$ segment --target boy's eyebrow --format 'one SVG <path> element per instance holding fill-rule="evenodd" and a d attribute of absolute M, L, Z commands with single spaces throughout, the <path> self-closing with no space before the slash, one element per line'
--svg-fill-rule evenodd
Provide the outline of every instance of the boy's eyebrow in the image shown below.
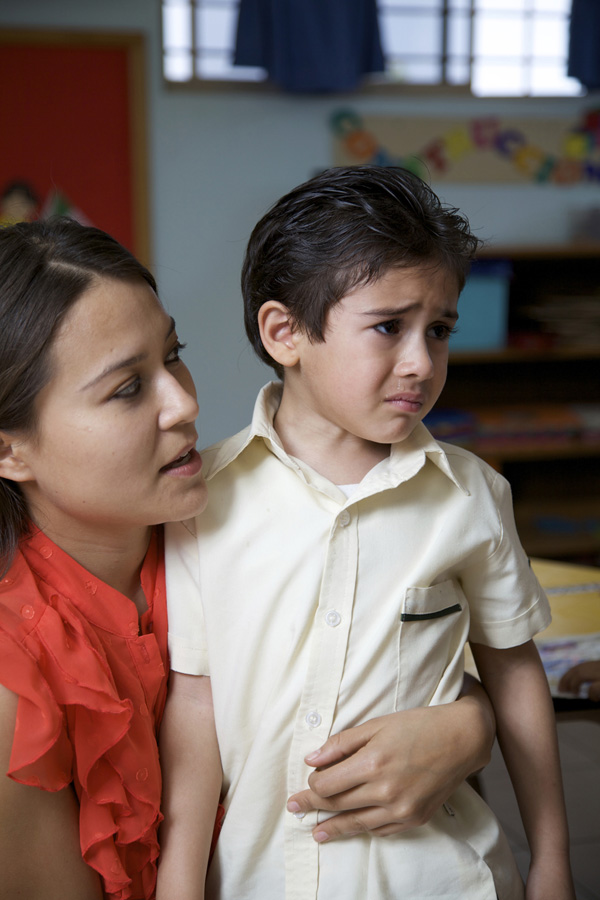
<path fill-rule="evenodd" d="M 367 310 L 360 315 L 381 318 L 395 318 L 411 312 L 421 307 L 419 303 L 415 303 L 402 307 L 393 307 L 379 308 Z M 440 310 L 437 314 L 441 317 L 450 319 L 454 321 L 458 320 L 459 316 L 457 311 L 450 308 Z"/>
<path fill-rule="evenodd" d="M 114 363 L 109 365 L 94 378 L 79 390 L 84 391 L 94 386 L 107 376 L 116 371 L 133 366 L 147 359 L 147 353 L 142 353 Z M 165 336 L 165 343 L 175 330 L 175 321 L 172 315 L 169 319 L 169 327 Z"/>

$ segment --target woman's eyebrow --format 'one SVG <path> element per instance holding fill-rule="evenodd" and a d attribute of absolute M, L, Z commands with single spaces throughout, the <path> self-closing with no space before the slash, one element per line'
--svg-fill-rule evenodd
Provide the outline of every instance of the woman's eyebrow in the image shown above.
<path fill-rule="evenodd" d="M 147 358 L 148 353 L 142 353 L 113 363 L 107 366 L 95 377 L 80 389 L 84 391 L 94 386 L 107 376 L 121 369 L 127 368 L 138 364 Z M 172 315 L 169 319 L 169 327 L 165 336 L 165 343 L 175 331 L 175 321 Z"/>

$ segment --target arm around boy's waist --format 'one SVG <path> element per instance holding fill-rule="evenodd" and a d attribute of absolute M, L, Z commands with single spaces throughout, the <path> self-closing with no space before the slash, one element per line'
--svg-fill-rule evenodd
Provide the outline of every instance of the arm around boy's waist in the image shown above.
<path fill-rule="evenodd" d="M 210 678 L 206 676 L 195 676 L 171 672 L 169 692 L 160 735 L 160 745 L 163 776 L 163 813 L 165 817 L 160 833 L 161 853 L 158 873 L 157 900 L 202 900 L 212 838 L 222 781 L 222 772 L 215 727 Z"/>
<path fill-rule="evenodd" d="M 424 824 L 464 780 L 489 762 L 495 735 L 495 722 L 491 704 L 480 684 L 467 676 L 462 694 L 455 702 L 433 707 L 411 709 L 380 717 L 332 736 L 323 746 L 318 755 L 305 760 L 317 770 L 309 777 L 309 789 L 288 798 L 304 813 L 316 808 L 338 813 L 316 826 L 315 831 L 323 841 L 363 831 L 384 835 L 398 833 Z"/>

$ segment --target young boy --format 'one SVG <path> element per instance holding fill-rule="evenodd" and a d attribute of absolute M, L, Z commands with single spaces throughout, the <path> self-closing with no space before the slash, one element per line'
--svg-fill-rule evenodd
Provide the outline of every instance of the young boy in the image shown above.
<path fill-rule="evenodd" d="M 311 765 L 334 761 L 310 754 L 332 734 L 412 707 L 445 704 L 457 698 L 463 679 L 463 646 L 468 639 L 497 715 L 498 734 L 519 801 L 532 855 L 526 900 L 572 900 L 567 832 L 552 709 L 544 673 L 531 638 L 549 622 L 548 604 L 530 568 L 515 531 L 508 484 L 488 466 L 464 450 L 435 442 L 421 423 L 438 398 L 446 378 L 449 338 L 457 319 L 457 301 L 478 242 L 456 210 L 445 209 L 426 185 L 402 169 L 369 167 L 329 170 L 283 197 L 257 225 L 250 239 L 242 276 L 246 327 L 257 353 L 283 380 L 262 389 L 250 428 L 205 452 L 210 504 L 198 521 L 171 531 L 167 554 L 171 665 L 176 672 L 211 676 L 187 681 L 173 696 L 193 696 L 195 681 L 212 687 L 218 752 L 208 704 L 189 705 L 194 715 L 166 718 L 167 817 L 165 866 L 175 847 L 200 841 L 203 860 L 221 779 L 226 818 L 207 880 L 206 896 L 226 900 L 448 898 L 459 900 L 514 900 L 523 896 L 522 883 L 502 832 L 483 800 L 465 783 L 422 826 L 394 834 L 377 827 L 376 810 L 365 809 L 361 832 L 342 841 L 327 841 L 306 793 L 288 796 L 305 788 Z M 363 806 L 360 785 L 355 785 L 344 808 Z M 189 785 L 189 803 L 173 803 L 181 780 Z M 162 896 L 188 896 L 171 885 Z"/>

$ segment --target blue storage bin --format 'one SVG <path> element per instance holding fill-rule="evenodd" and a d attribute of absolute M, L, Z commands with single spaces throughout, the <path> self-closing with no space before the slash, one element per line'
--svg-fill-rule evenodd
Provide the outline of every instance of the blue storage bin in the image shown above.
<path fill-rule="evenodd" d="M 509 263 L 482 260 L 474 263 L 458 303 L 459 320 L 457 333 L 451 337 L 450 351 L 502 349 L 507 346 L 509 302 L 509 290 L 512 271 Z"/>

